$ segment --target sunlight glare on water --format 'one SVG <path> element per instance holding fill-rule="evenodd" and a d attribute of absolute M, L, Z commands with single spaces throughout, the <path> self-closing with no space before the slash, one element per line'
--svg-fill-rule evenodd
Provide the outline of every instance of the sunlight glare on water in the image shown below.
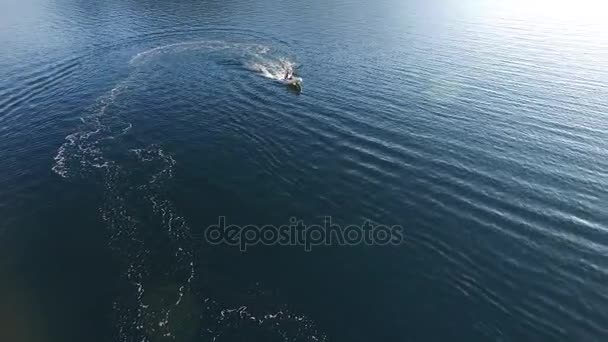
<path fill-rule="evenodd" d="M 532 20 L 545 21 L 543 20 L 558 21 L 563 24 L 578 25 L 585 25 L 593 23 L 598 23 L 606 27 L 607 23 L 605 19 L 608 8 L 608 2 L 601 0 L 508 0 L 506 1 L 492 1 L 492 7 L 496 7 L 497 4 L 511 14 Z"/>

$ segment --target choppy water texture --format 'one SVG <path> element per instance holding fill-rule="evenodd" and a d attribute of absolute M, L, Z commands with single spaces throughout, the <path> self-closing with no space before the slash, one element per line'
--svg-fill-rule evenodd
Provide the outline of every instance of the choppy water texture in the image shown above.
<path fill-rule="evenodd" d="M 0 4 L 0 216 L 0 317 L 7 327 L 0 332 L 2 341 L 490 341 L 600 341 L 608 338 L 608 117 L 608 25 L 593 1 L 548 7 L 546 1 L 348 1 L 136 1 L 8 0 Z M 297 247 L 254 247 L 244 254 L 229 246 L 209 246 L 200 238 L 205 227 L 216 222 L 220 214 L 233 223 L 286 224 L 291 216 L 317 224 L 327 215 L 343 226 L 371 221 L 405 227 L 406 243 L 399 247 L 319 247 L 308 253 Z M 305 81 L 302 93 L 287 89 L 279 80 L 290 67 Z"/>

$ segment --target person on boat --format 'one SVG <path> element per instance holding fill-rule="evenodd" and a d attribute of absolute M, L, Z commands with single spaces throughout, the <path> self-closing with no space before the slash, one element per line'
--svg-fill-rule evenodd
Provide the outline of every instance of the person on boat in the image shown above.
<path fill-rule="evenodd" d="M 293 72 L 291 68 L 288 68 L 287 70 L 284 78 L 287 80 L 291 80 L 293 77 Z"/>

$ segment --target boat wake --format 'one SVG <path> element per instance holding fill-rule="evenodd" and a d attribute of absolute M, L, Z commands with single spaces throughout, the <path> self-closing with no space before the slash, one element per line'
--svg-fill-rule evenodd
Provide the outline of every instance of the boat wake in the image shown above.
<path fill-rule="evenodd" d="M 203 266 L 198 264 L 200 256 L 187 221 L 167 195 L 172 187 L 175 166 L 178 162 L 161 143 L 145 146 L 137 146 L 137 140 L 131 137 L 133 125 L 122 113 L 121 109 L 128 104 L 129 90 L 138 85 L 147 75 L 146 65 L 159 56 L 195 50 L 212 53 L 222 52 L 247 66 L 256 66 L 256 70 L 266 77 L 275 79 L 291 64 L 288 60 L 270 58 L 270 48 L 256 44 L 233 43 L 218 41 L 199 41 L 171 44 L 153 48 L 136 54 L 130 61 L 131 70 L 128 76 L 97 101 L 82 118 L 79 129 L 65 137 L 65 141 L 58 149 L 52 171 L 66 180 L 83 181 L 102 193 L 102 203 L 99 209 L 100 217 L 107 230 L 109 245 L 122 267 L 122 288 L 113 305 L 116 324 L 115 341 L 192 340 L 202 338 L 215 341 L 237 334 L 236 330 L 259 331 L 284 341 L 325 341 L 325 335 L 317 329 L 313 321 L 303 315 L 292 313 L 287 305 L 277 305 L 261 309 L 243 305 L 233 307 L 208 296 L 198 285 L 202 281 L 210 282 Z"/>
<path fill-rule="evenodd" d="M 249 69 L 258 73 L 264 77 L 275 80 L 283 80 L 287 71 L 294 70 L 296 66 L 295 62 L 285 57 L 276 59 L 270 58 L 263 58 L 261 57 L 256 60 L 249 62 L 247 66 Z"/>

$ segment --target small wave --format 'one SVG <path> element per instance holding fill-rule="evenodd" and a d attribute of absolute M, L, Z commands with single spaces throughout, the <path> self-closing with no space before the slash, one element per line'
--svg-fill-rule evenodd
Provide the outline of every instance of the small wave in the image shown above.
<path fill-rule="evenodd" d="M 25 87 L 21 89 L 12 89 L 5 94 L 0 94 L 0 121 L 7 119 L 14 120 L 19 117 L 11 115 L 18 110 L 32 104 L 38 97 L 48 96 L 49 92 L 57 91 L 58 87 L 57 86 L 74 75 L 77 71 L 81 63 L 73 62 L 66 65 L 58 66 L 45 71 L 42 75 L 36 77 L 25 81 Z"/>

